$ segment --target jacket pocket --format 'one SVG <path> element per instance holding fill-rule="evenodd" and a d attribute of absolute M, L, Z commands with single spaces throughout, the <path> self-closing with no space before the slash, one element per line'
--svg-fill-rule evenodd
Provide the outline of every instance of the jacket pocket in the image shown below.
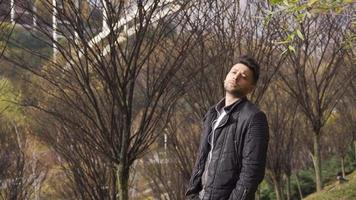
<path fill-rule="evenodd" d="M 198 177 L 202 170 L 200 169 L 198 170 L 197 171 L 197 172 L 193 174 L 190 180 L 190 182 L 187 190 L 185 194 L 185 196 L 189 196 L 196 193 L 196 190 L 199 190 L 199 185 L 197 181 L 197 177 Z"/>
<path fill-rule="evenodd" d="M 233 189 L 231 194 L 230 195 L 229 200 L 245 200 L 247 196 L 248 190 L 243 186 L 242 185 L 238 185 L 237 187 Z"/>

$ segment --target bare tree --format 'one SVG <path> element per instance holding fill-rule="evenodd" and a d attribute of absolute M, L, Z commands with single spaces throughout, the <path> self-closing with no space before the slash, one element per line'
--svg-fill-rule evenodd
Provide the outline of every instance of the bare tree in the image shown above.
<path fill-rule="evenodd" d="M 193 24 L 200 31 L 198 36 L 199 42 L 192 56 L 188 58 L 188 64 L 192 68 L 196 66 L 202 66 L 206 68 L 196 75 L 189 90 L 193 95 L 187 95 L 187 101 L 192 101 L 192 105 L 199 108 L 191 108 L 199 113 L 198 118 L 201 118 L 209 107 L 218 101 L 220 97 L 224 95 L 223 81 L 228 71 L 240 55 L 249 54 L 255 57 L 262 67 L 258 86 L 254 92 L 250 95 L 250 99 L 256 103 L 262 100 L 264 94 L 273 78 L 283 63 L 285 58 L 280 47 L 274 43 L 278 40 L 278 29 L 284 16 L 277 16 L 270 21 L 267 25 L 264 19 L 264 12 L 268 5 L 257 1 L 252 1 L 247 4 L 239 1 L 219 1 L 209 2 L 201 1 L 197 8 L 202 14 L 202 19 L 198 18 Z M 211 91 L 214 91 L 214 95 L 211 95 Z"/>
<path fill-rule="evenodd" d="M 334 122 L 335 123 L 330 123 L 326 125 L 326 132 L 325 130 L 326 139 L 325 144 L 326 144 L 331 147 L 331 151 L 330 152 L 337 156 L 339 158 L 340 162 L 340 169 L 342 177 L 345 177 L 345 159 L 348 152 L 353 142 L 349 139 L 352 138 L 351 132 L 348 128 L 347 123 L 344 122 L 345 118 L 343 117 L 337 116 L 332 116 L 336 118 Z"/>
<path fill-rule="evenodd" d="M 349 73 L 347 65 L 351 65 L 351 60 L 347 58 L 348 50 L 344 43 L 347 39 L 347 34 L 351 24 L 351 19 L 348 13 L 338 15 L 334 15 L 328 14 L 316 16 L 307 20 L 301 24 L 301 31 L 304 36 L 304 40 L 299 39 L 295 40 L 296 52 L 289 54 L 288 60 L 285 64 L 285 68 L 281 71 L 280 76 L 288 88 L 288 92 L 298 101 L 300 107 L 312 126 L 313 134 L 313 143 L 312 158 L 315 169 L 317 191 L 322 189 L 321 167 L 320 146 L 320 138 L 322 134 L 322 129 L 334 108 L 338 100 L 344 94 L 345 90 L 355 75 L 354 73 Z"/>
<path fill-rule="evenodd" d="M 110 174 L 111 179 L 102 181 L 109 184 L 109 188 L 115 187 L 109 198 L 114 199 L 128 199 L 128 183 L 130 176 L 130 169 L 135 160 L 143 156 L 162 130 L 171 113 L 172 106 L 182 91 L 181 87 L 171 87 L 181 83 L 174 75 L 182 68 L 188 49 L 194 44 L 191 35 L 195 30 L 186 28 L 187 4 L 171 1 L 110 1 L 102 0 L 95 3 L 93 10 L 100 9 L 106 14 L 104 19 L 108 24 L 108 30 L 103 30 L 98 37 L 94 36 L 97 27 L 91 26 L 89 16 L 80 15 L 80 11 L 75 1 L 62 2 L 68 9 L 60 9 L 59 5 L 53 7 L 52 1 L 44 1 L 43 7 L 50 13 L 58 13 L 54 16 L 62 28 L 50 23 L 39 14 L 28 9 L 35 16 L 40 25 L 33 28 L 42 33 L 49 46 L 53 46 L 57 52 L 54 60 L 37 52 L 29 52 L 49 61 L 39 72 L 19 57 L 15 59 L 6 58 L 17 66 L 27 69 L 37 76 L 33 84 L 39 93 L 31 99 L 26 100 L 26 104 L 38 111 L 43 115 L 41 119 L 53 120 L 51 127 L 56 127 L 46 135 L 38 135 L 50 146 L 69 163 L 68 168 L 82 198 L 90 197 L 94 199 L 107 198 L 101 194 L 95 194 L 86 190 L 90 184 L 82 181 L 81 177 L 88 174 L 95 175 L 93 179 L 99 181 L 101 175 L 106 173 Z M 54 30 L 63 39 L 59 40 L 52 34 Z M 64 142 L 57 147 L 52 141 Z M 77 143 L 71 151 L 71 143 Z M 98 168 L 98 161 L 102 166 Z M 72 161 L 78 159 L 77 163 Z"/>
<path fill-rule="evenodd" d="M 115 199 L 117 194 L 116 183 L 113 183 L 115 175 L 114 164 L 103 155 L 98 153 L 97 149 L 91 146 L 86 143 L 87 138 L 84 133 L 80 130 L 67 124 L 66 120 L 53 119 L 53 116 L 44 115 L 38 112 L 37 117 L 39 119 L 36 127 L 32 127 L 37 130 L 36 135 L 46 144 L 51 144 L 50 149 L 57 153 L 56 164 L 62 167 L 62 173 L 58 175 L 64 180 L 60 184 L 56 182 L 51 186 L 61 198 L 70 199 Z M 86 129 L 94 128 L 87 124 Z M 71 112 L 72 117 L 76 118 L 75 113 Z"/>
<path fill-rule="evenodd" d="M 350 149 L 354 149 L 355 141 L 355 123 L 356 119 L 354 106 L 352 106 L 355 102 L 355 96 L 351 94 L 355 91 L 353 91 L 353 83 L 351 83 L 346 92 L 344 97 L 339 100 L 337 106 L 336 106 L 331 118 L 326 126 L 327 126 L 326 132 L 327 136 L 327 141 L 328 146 L 332 147 L 332 151 L 339 157 L 340 161 L 340 167 L 343 177 L 345 177 L 345 159 Z"/>
<path fill-rule="evenodd" d="M 298 107 L 296 101 L 285 92 L 276 83 L 270 86 L 262 105 L 268 117 L 270 130 L 270 142 L 268 150 L 267 163 L 267 175 L 275 187 L 276 199 L 290 199 L 290 179 L 292 172 L 292 163 L 297 155 L 296 148 L 297 137 L 296 134 L 296 128 L 298 125 Z M 284 185 L 284 175 L 288 179 Z M 286 194 L 283 192 L 286 187 Z"/>
<path fill-rule="evenodd" d="M 38 195 L 39 188 L 45 177 L 45 171 L 38 160 L 31 160 L 28 149 L 28 143 L 25 128 L 21 126 L 13 119 L 9 120 L 6 113 L 10 106 L 1 107 L 0 114 L 0 175 L 0 199 L 14 199 L 12 200 L 21 199 L 28 199 Z M 0 0 L 0 59 L 3 63 L 3 56 L 8 47 L 10 38 L 15 28 L 16 23 L 9 24 L 12 10 L 8 1 Z M 1 103 L 9 100 L 5 98 L 9 93 L 8 88 L 9 86 L 7 81 L 3 81 L 3 71 L 1 69 L 0 91 Z"/>
<path fill-rule="evenodd" d="M 200 125 L 200 121 L 196 121 L 192 113 L 185 109 L 181 109 L 181 105 L 177 105 L 174 110 L 174 113 L 171 118 L 165 129 L 166 139 L 161 141 L 150 155 L 146 157 L 143 163 L 143 167 L 145 172 L 144 177 L 148 180 L 149 186 L 156 199 L 174 199 L 176 200 L 185 199 L 185 195 L 186 185 L 189 180 L 195 159 L 195 153 L 199 145 L 199 133 L 201 129 Z"/>
<path fill-rule="evenodd" d="M 340 113 L 340 120 L 343 127 L 347 130 L 344 130 L 350 133 L 350 137 L 353 142 L 353 146 L 354 152 L 353 151 L 354 159 L 355 161 L 356 159 L 356 124 L 355 107 L 353 106 L 356 101 L 356 84 L 355 80 L 352 80 L 352 82 L 348 88 L 345 94 L 344 98 L 341 99 L 337 108 L 338 113 Z"/>
<path fill-rule="evenodd" d="M 280 18 L 274 18 L 266 27 L 263 19 L 265 4 L 253 1 L 246 5 L 237 1 L 197 1 L 192 5 L 195 15 L 188 23 L 198 31 L 194 35 L 197 44 L 190 52 L 185 63 L 187 67 L 178 74 L 187 80 L 186 94 L 180 100 L 175 109 L 174 115 L 169 122 L 166 131 L 168 137 L 167 154 L 164 154 L 168 160 L 160 159 L 161 163 L 152 164 L 146 178 L 151 181 L 150 189 L 156 193 L 156 199 L 184 199 L 184 188 L 179 184 L 183 182 L 186 187 L 198 149 L 201 130 L 201 122 L 207 110 L 219 100 L 224 95 L 223 82 L 227 72 L 234 63 L 235 59 L 241 54 L 252 54 L 261 63 L 262 69 L 258 87 L 250 98 L 257 103 L 261 101 L 270 83 L 278 70 L 282 65 L 284 58 L 281 54 L 282 50 L 274 43 L 277 39 L 277 29 Z M 176 174 L 171 174 L 173 169 Z M 192 72 L 195 76 L 189 76 Z M 161 196 L 158 194 L 166 194 Z"/>
<path fill-rule="evenodd" d="M 15 200 L 20 199 L 28 199 L 37 196 L 40 189 L 41 185 L 44 180 L 46 173 L 43 166 L 38 162 L 40 161 L 31 159 L 28 149 L 28 144 L 25 130 L 14 123 L 11 123 L 2 116 L 1 118 L 0 135 L 0 183 L 1 181 L 0 190 L 0 199 L 11 199 Z"/>

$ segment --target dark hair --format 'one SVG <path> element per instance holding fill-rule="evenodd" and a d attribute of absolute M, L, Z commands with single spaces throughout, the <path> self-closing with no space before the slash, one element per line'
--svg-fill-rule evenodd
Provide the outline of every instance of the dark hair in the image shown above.
<path fill-rule="evenodd" d="M 236 63 L 240 63 L 245 65 L 250 69 L 253 71 L 253 80 L 254 84 L 256 84 L 259 78 L 260 70 L 260 66 L 254 58 L 248 55 L 243 55 L 238 58 Z"/>

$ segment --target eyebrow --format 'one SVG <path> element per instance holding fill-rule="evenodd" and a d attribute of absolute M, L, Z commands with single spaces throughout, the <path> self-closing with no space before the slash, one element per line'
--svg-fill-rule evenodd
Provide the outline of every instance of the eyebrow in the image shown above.
<path fill-rule="evenodd" d="M 248 75 L 248 71 L 242 71 L 243 74 Z M 237 69 L 236 68 L 232 68 L 231 71 L 237 71 Z"/>

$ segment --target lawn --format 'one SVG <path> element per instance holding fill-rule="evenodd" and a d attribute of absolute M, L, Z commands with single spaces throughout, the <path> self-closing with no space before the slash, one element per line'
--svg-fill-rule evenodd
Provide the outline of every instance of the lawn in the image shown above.
<path fill-rule="evenodd" d="M 312 194 L 305 198 L 305 200 L 355 200 L 356 198 L 356 171 L 354 171 L 354 172 L 346 176 L 347 181 L 343 183 L 339 183 L 338 181 L 330 185 L 325 186 L 323 190 L 321 192 L 317 192 Z"/>

